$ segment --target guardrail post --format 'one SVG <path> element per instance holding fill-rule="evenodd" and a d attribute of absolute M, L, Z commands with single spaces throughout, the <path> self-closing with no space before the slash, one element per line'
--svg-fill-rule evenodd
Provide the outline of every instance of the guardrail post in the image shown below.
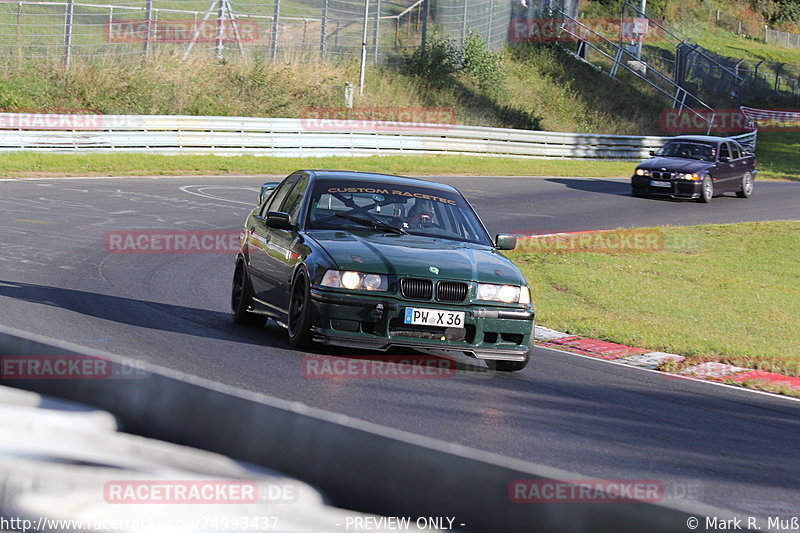
<path fill-rule="evenodd" d="M 280 0 L 275 0 L 274 8 L 273 23 L 273 29 L 271 41 L 271 49 L 270 54 L 272 61 L 276 61 L 277 53 L 278 34 L 279 28 L 280 4 Z"/>
<path fill-rule="evenodd" d="M 326 37 L 328 16 L 329 4 L 329 0 L 324 0 L 321 22 L 320 47 L 320 60 L 323 61 L 325 56 L 326 46 Z"/>
<path fill-rule="evenodd" d="M 65 65 L 68 70 L 71 64 L 71 53 L 72 31 L 74 8 L 74 0 L 67 0 L 65 15 L 64 37 L 65 59 Z"/>

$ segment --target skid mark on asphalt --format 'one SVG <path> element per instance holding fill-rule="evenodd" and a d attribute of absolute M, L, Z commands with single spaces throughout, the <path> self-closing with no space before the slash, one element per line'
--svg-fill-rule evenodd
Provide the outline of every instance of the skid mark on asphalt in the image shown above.
<path fill-rule="evenodd" d="M 204 191 L 211 190 L 245 190 L 255 192 L 259 191 L 257 188 L 242 186 L 208 185 L 188 185 L 180 187 L 180 191 L 187 193 L 210 199 L 246 205 L 251 207 L 255 207 L 255 202 L 245 202 L 222 197 L 211 194 Z"/>

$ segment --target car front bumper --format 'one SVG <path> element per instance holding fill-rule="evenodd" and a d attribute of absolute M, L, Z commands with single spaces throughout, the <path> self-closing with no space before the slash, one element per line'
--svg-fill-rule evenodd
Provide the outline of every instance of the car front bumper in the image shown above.
<path fill-rule="evenodd" d="M 659 187 L 651 185 L 651 178 L 646 176 L 633 176 L 631 179 L 631 185 L 634 193 L 650 196 L 663 196 L 675 198 L 683 198 L 692 199 L 700 197 L 702 192 L 702 181 L 676 180 L 678 179 L 668 181 L 664 180 L 656 180 L 660 182 L 669 183 L 669 187 Z"/>
<path fill-rule="evenodd" d="M 377 296 L 329 291 L 316 287 L 311 289 L 312 311 L 312 327 L 314 340 L 326 344 L 383 351 L 395 346 L 419 349 L 436 349 L 462 352 L 480 359 L 519 361 L 524 361 L 533 342 L 534 311 L 529 308 L 513 308 L 476 305 L 468 302 L 460 305 L 447 304 L 431 301 L 406 301 L 384 295 Z M 452 311 L 461 311 L 465 313 L 465 323 L 463 328 L 452 328 L 407 325 L 403 323 L 405 307 L 419 307 Z"/>

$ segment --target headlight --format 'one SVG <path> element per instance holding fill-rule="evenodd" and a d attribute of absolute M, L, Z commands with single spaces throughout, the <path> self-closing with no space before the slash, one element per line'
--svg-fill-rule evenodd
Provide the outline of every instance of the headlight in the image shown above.
<path fill-rule="evenodd" d="M 335 288 L 345 288 L 351 290 L 384 291 L 388 290 L 388 279 L 386 275 L 373 274 L 369 274 L 352 271 L 341 271 L 329 270 L 324 275 L 320 285 Z"/>
<path fill-rule="evenodd" d="M 530 296 L 527 287 L 523 287 L 510 285 L 505 285 L 485 284 L 479 283 L 478 286 L 476 300 L 497 301 L 507 303 L 519 303 L 523 304 L 530 303 Z"/>
<path fill-rule="evenodd" d="M 677 176 L 679 179 L 695 181 L 698 181 L 702 179 L 701 175 L 697 173 L 679 173 Z"/>
<path fill-rule="evenodd" d="M 650 171 L 649 170 L 641 169 L 636 169 L 635 173 L 636 173 L 637 176 L 648 176 L 650 175 Z"/>
<path fill-rule="evenodd" d="M 346 271 L 341 275 L 340 280 L 342 286 L 348 289 L 357 289 L 361 283 L 361 276 L 359 273 L 351 271 Z"/>
<path fill-rule="evenodd" d="M 372 274 L 368 274 L 363 276 L 363 281 L 362 279 L 363 287 L 367 290 L 385 290 L 386 285 L 385 280 L 385 276 L 378 275 Z"/>

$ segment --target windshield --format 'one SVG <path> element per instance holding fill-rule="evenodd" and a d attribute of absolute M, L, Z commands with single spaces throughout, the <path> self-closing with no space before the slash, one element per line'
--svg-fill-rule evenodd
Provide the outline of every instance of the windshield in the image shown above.
<path fill-rule="evenodd" d="M 686 141 L 672 141 L 665 144 L 657 154 L 659 156 L 701 160 L 710 162 L 715 160 L 716 153 L 714 145 L 694 141 L 690 142 Z"/>
<path fill-rule="evenodd" d="M 343 229 L 352 230 L 357 228 L 390 233 L 399 233 L 448 239 L 491 245 L 491 241 L 480 221 L 462 196 L 457 193 L 425 187 L 368 181 L 321 179 L 316 181 L 310 201 L 306 229 Z"/>

